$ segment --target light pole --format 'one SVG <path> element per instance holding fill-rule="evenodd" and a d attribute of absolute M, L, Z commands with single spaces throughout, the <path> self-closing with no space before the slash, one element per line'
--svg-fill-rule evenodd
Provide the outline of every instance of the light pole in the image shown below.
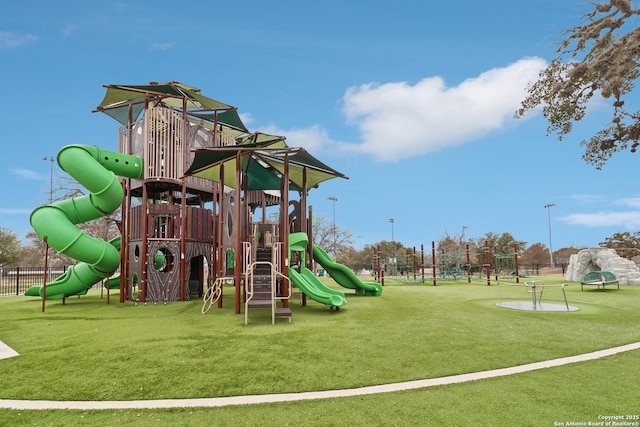
<path fill-rule="evenodd" d="M 54 156 L 46 156 L 41 159 L 50 162 L 50 179 L 49 204 L 52 204 L 53 200 L 53 168 Z M 46 281 L 50 282 L 52 278 L 51 275 L 51 269 L 48 264 L 49 258 L 49 246 L 48 242 L 45 237 L 45 278 L 49 278 L 44 282 L 46 287 Z M 44 310 L 44 297 L 43 299 L 43 312 Z M 43 292 L 47 292 L 44 289 Z"/>
<path fill-rule="evenodd" d="M 55 159 L 53 156 L 46 156 L 41 159 L 51 162 L 50 163 L 50 183 L 49 200 L 50 205 L 53 201 L 53 163 Z"/>
<path fill-rule="evenodd" d="M 395 224 L 394 218 L 389 218 L 389 220 L 387 220 L 391 223 L 391 227 L 392 241 L 393 242 L 395 241 L 394 236 L 394 222 Z"/>
<path fill-rule="evenodd" d="M 552 241 L 552 236 L 550 218 L 550 208 L 556 206 L 556 205 L 552 203 L 548 203 L 543 207 L 547 209 L 548 213 L 548 220 L 549 242 L 549 248 L 550 262 L 551 272 L 553 272 L 554 266 L 553 260 Z"/>
<path fill-rule="evenodd" d="M 332 201 L 333 207 L 333 223 L 332 228 L 334 240 L 333 249 L 334 256 L 336 252 L 337 241 L 336 220 L 335 209 L 335 205 L 338 199 L 334 196 L 330 196 L 329 198 L 328 196 L 328 200 Z"/>
<path fill-rule="evenodd" d="M 460 238 L 460 245 L 462 248 L 462 246 L 465 242 L 465 230 L 470 227 L 463 225 L 462 228 L 462 230 Z"/>

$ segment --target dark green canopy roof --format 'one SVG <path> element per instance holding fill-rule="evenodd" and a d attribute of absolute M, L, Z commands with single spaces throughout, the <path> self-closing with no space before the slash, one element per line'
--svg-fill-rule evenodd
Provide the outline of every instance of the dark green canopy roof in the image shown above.
<path fill-rule="evenodd" d="M 237 186 L 235 176 L 237 161 L 237 156 L 241 156 L 241 163 L 242 171 L 247 178 L 247 190 L 281 190 L 281 178 L 285 172 L 285 161 L 289 163 L 289 188 L 293 190 L 302 190 L 306 184 L 307 189 L 315 187 L 320 183 L 336 177 L 347 178 L 345 175 L 328 166 L 301 148 L 290 148 L 286 146 L 283 138 L 275 142 L 267 144 L 261 143 L 247 143 L 235 146 L 204 148 L 196 150 L 194 161 L 184 175 L 195 176 L 219 182 L 224 180 L 224 184 L 233 187 Z"/>
<path fill-rule="evenodd" d="M 147 104 L 170 106 L 187 114 L 188 118 L 191 122 L 206 121 L 206 127 L 216 123 L 226 126 L 228 132 L 236 135 L 239 145 L 233 146 L 203 148 L 195 151 L 195 159 L 185 175 L 196 176 L 215 181 L 224 181 L 225 185 L 235 187 L 236 181 L 235 174 L 238 156 L 240 156 L 240 165 L 249 190 L 281 190 L 281 180 L 285 173 L 285 162 L 289 163 L 288 176 L 290 189 L 299 190 L 311 188 L 326 180 L 338 177 L 347 178 L 346 176 L 323 163 L 301 148 L 289 148 L 285 142 L 285 137 L 255 132 L 250 134 L 239 116 L 235 107 L 202 95 L 199 89 L 174 81 L 163 83 L 151 82 L 147 85 L 104 85 L 107 89 L 104 99 L 94 111 L 103 112 L 124 125 L 137 121 Z"/>
<path fill-rule="evenodd" d="M 172 106 L 180 110 L 184 109 L 187 113 L 209 121 L 214 121 L 244 132 L 248 132 L 237 113 L 237 108 L 205 96 L 200 93 L 200 89 L 174 81 L 163 83 L 151 82 L 147 85 L 120 85 L 114 84 L 104 85 L 107 89 L 104 99 L 94 111 L 105 113 L 124 125 L 129 123 L 131 109 L 131 121 L 135 122 L 143 111 L 147 101 Z"/>
<path fill-rule="evenodd" d="M 282 142 L 283 144 L 278 146 L 283 148 L 288 146 L 284 142 L 287 137 L 267 134 L 257 131 L 252 133 L 248 135 L 244 135 L 238 138 L 238 144 L 260 144 L 264 146 L 268 145 L 271 146 L 274 144 Z"/>
<path fill-rule="evenodd" d="M 217 122 L 247 134 L 249 131 L 245 126 L 238 114 L 236 109 L 235 109 L 219 112 L 195 112 L 191 111 L 190 115 L 196 118 L 204 119 L 212 123 Z"/>

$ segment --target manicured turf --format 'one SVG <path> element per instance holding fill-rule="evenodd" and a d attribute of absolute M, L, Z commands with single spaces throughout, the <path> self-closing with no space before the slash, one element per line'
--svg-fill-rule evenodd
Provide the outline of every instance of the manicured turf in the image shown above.
<path fill-rule="evenodd" d="M 232 288 L 225 289 L 225 306 L 201 315 L 201 300 L 182 303 L 136 305 L 119 303 L 114 295 L 109 306 L 97 290 L 81 298 L 47 302 L 45 314 L 41 312 L 41 300 L 25 297 L 0 297 L 0 339 L 19 352 L 20 356 L 0 361 L 0 399 L 117 400 L 208 397 L 340 389 L 482 371 L 568 356 L 640 341 L 640 286 L 621 286 L 621 290 L 584 290 L 576 283 L 567 288 L 569 303 L 580 308 L 579 312 L 528 312 L 497 307 L 497 288 L 482 282 L 441 282 L 438 286 L 393 284 L 387 281 L 382 297 L 358 297 L 346 289 L 348 304 L 336 313 L 312 301 L 301 307 L 297 293 L 292 300 L 293 324 L 281 318 L 272 326 L 269 310 L 250 310 L 250 325 L 244 325 L 244 316 L 233 314 Z M 316 401 L 220 408 L 140 411 L 24 411 L 0 410 L 0 425 L 17 423 L 48 425 L 144 425 L 148 424 L 195 425 L 423 425 L 454 425 L 485 424 L 541 425 L 570 421 L 597 421 L 600 414 L 638 412 L 640 357 L 636 351 L 600 360 L 490 380 L 397 393 Z M 525 288 L 503 286 L 500 293 L 505 300 L 530 300 Z M 544 301 L 561 302 L 561 292 L 548 290 Z M 563 278 L 544 278 L 549 283 Z"/>

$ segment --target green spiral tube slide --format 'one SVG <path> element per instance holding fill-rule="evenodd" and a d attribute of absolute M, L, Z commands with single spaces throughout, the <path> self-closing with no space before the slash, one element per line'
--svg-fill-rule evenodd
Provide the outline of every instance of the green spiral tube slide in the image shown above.
<path fill-rule="evenodd" d="M 57 160 L 60 167 L 88 190 L 89 194 L 79 197 L 59 201 L 35 209 L 30 216 L 30 223 L 40 238 L 47 238 L 48 245 L 63 254 L 81 262 L 71 267 L 65 274 L 46 285 L 46 299 L 61 299 L 69 296 L 84 294 L 96 283 L 114 273 L 120 265 L 119 237 L 109 242 L 89 236 L 75 225 L 113 213 L 121 204 L 124 196 L 123 187 L 116 176 L 122 176 L 136 179 L 141 177 L 143 168 L 142 158 L 86 145 L 68 145 L 58 153 Z M 36 286 L 26 290 L 25 295 L 42 297 L 43 291 L 42 286 Z"/>

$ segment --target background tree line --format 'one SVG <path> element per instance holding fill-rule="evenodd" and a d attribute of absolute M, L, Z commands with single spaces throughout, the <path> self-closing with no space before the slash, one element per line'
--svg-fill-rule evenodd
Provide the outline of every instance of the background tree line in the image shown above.
<path fill-rule="evenodd" d="M 451 235 L 447 232 L 435 242 L 436 257 L 441 257 L 450 262 L 466 263 L 468 246 L 470 264 L 481 265 L 486 263 L 485 247 L 490 249 L 489 263 L 496 269 L 496 254 L 506 257 L 518 253 L 519 267 L 537 270 L 549 267 L 551 259 L 548 247 L 540 241 L 529 245 L 528 242 L 516 239 L 510 232 L 499 233 L 489 232 L 482 237 L 465 239 L 464 228 L 461 234 Z M 315 222 L 314 229 L 315 236 L 322 236 L 314 242 L 327 250 L 336 261 L 347 266 L 356 272 L 371 271 L 374 267 L 374 253 L 379 252 L 385 264 L 392 259 L 403 269 L 412 269 L 414 254 L 421 259 L 420 251 L 425 250 L 425 264 L 431 266 L 431 257 L 432 253 L 431 242 L 426 242 L 423 247 L 406 247 L 401 242 L 383 241 L 365 245 L 359 249 L 354 246 L 352 234 L 336 226 L 336 231 L 325 219 Z M 640 255 L 640 232 L 618 232 L 600 242 L 599 246 L 616 249 L 620 256 L 631 258 Z M 566 268 L 569 262 L 570 255 L 574 254 L 585 247 L 568 246 L 553 251 L 554 267 Z M 333 243 L 332 234 L 334 230 L 337 235 L 336 244 Z"/>
<path fill-rule="evenodd" d="M 347 266 L 357 272 L 373 270 L 374 253 L 378 253 L 387 265 L 392 258 L 404 271 L 412 268 L 414 252 L 420 258 L 420 249 L 424 250 L 427 265 L 431 266 L 431 242 L 426 242 L 423 248 L 408 247 L 397 241 L 382 241 L 356 248 L 353 235 L 350 231 L 334 225 L 323 216 L 316 216 L 313 227 L 314 243 L 325 249 L 336 261 Z M 509 232 L 498 233 L 490 231 L 481 237 L 466 239 L 463 232 L 453 236 L 447 232 L 435 242 L 436 257 L 442 256 L 450 262 L 466 263 L 467 247 L 471 264 L 482 265 L 486 262 L 485 247 L 490 248 L 490 262 L 495 269 L 495 254 L 510 255 L 517 249 L 520 267 L 541 269 L 550 265 L 549 249 L 545 244 L 538 242 L 531 244 L 517 239 Z M 43 267 L 46 244 L 32 231 L 27 234 L 25 242 L 21 242 L 17 234 L 8 229 L 0 228 L 0 267 Z M 599 246 L 616 249 L 620 256 L 631 258 L 640 257 L 640 232 L 617 232 L 601 241 Z M 119 211 L 112 215 L 79 225 L 88 235 L 108 240 L 118 235 Z M 570 255 L 583 248 L 571 246 L 553 251 L 553 258 L 555 266 L 567 266 Z M 75 260 L 69 258 L 53 250 L 49 250 L 49 265 L 56 267 L 74 264 Z"/>

